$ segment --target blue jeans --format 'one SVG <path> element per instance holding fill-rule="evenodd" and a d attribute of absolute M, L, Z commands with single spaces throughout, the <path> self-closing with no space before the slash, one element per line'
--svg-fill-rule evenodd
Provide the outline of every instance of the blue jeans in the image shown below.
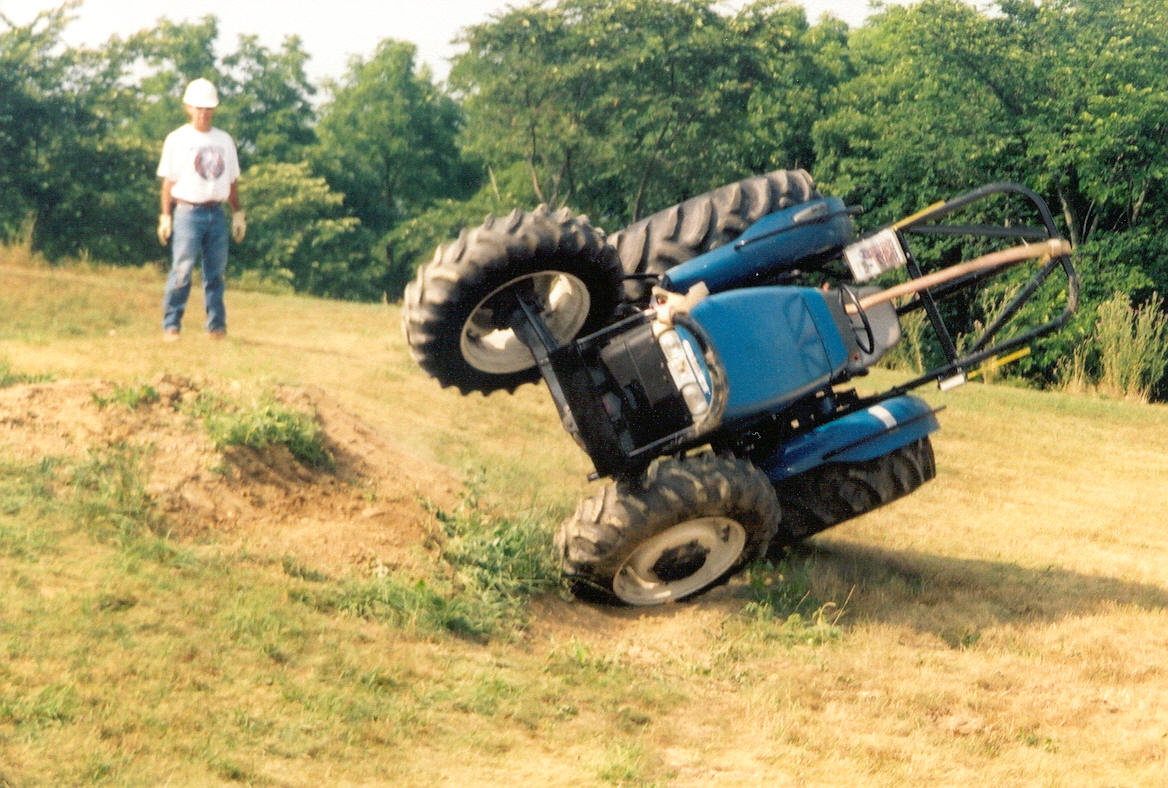
<path fill-rule="evenodd" d="M 173 213 L 172 250 L 172 267 L 167 280 L 163 306 L 163 330 L 180 330 L 190 290 L 192 270 L 197 260 L 201 259 L 205 309 L 207 318 L 206 327 L 207 331 L 223 331 L 227 328 L 224 301 L 224 272 L 227 260 L 228 242 L 228 229 L 226 217 L 221 206 L 194 206 L 177 202 Z"/>

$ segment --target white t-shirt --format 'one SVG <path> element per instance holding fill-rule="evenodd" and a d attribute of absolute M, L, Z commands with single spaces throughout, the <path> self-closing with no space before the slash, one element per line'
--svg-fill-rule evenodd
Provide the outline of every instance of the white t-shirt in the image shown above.
<path fill-rule="evenodd" d="M 165 140 L 157 175 L 174 183 L 170 194 L 176 199 L 194 203 L 227 200 L 231 185 L 240 175 L 237 151 L 231 136 L 220 129 L 212 128 L 207 132 L 201 132 L 189 124 L 172 131 Z"/>

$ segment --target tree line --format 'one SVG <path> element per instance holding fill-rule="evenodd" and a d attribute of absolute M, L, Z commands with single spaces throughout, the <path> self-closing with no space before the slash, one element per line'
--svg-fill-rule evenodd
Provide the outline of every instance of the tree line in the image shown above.
<path fill-rule="evenodd" d="M 78 2 L 72 0 L 22 26 L 0 19 L 0 240 L 23 239 L 50 259 L 82 255 L 114 264 L 138 265 L 164 257 L 151 233 L 158 204 L 155 165 L 163 136 L 184 118 L 179 100 L 186 81 L 204 75 L 219 85 L 222 103 L 215 122 L 238 140 L 250 234 L 232 257 L 233 275 L 255 284 L 350 300 L 394 299 L 435 246 L 485 215 L 538 204 L 567 205 L 611 232 L 647 214 L 741 177 L 778 168 L 807 168 L 822 190 L 869 209 L 860 223 L 871 228 L 981 183 L 1015 179 L 1045 196 L 1076 247 L 1085 300 L 1073 326 L 1025 362 L 1029 376 L 1049 381 L 1096 330 L 1094 307 L 1122 293 L 1133 307 L 1163 315 L 1160 296 L 1168 292 L 1168 69 L 1168 5 L 1161 0 L 1002 0 L 987 10 L 956 0 L 929 0 L 881 9 L 857 29 L 827 15 L 812 24 L 801 8 L 779 0 L 757 0 L 729 13 L 714 0 L 557 0 L 512 8 L 465 30 L 444 84 L 418 63 L 414 45 L 386 38 L 369 56 L 352 58 L 343 77 L 315 86 L 305 75 L 308 54 L 295 36 L 274 50 L 245 35 L 220 57 L 218 21 L 167 22 L 92 49 L 68 47 L 61 37 Z"/>

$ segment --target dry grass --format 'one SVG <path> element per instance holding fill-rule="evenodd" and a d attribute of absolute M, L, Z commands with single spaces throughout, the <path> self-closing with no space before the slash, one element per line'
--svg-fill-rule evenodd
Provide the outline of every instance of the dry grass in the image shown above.
<path fill-rule="evenodd" d="M 742 580 L 693 603 L 649 612 L 591 607 L 548 595 L 516 637 L 480 642 L 415 633 L 304 601 L 328 597 L 329 584 L 281 570 L 278 558 L 202 552 L 178 544 L 127 551 L 77 531 L 68 512 L 43 503 L 35 518 L 0 521 L 0 784 L 319 784 L 782 785 L 1162 785 L 1168 770 L 1168 539 L 1168 408 L 972 384 L 928 399 L 946 406 L 935 441 L 939 477 L 910 498 L 818 537 L 778 569 L 808 587 L 800 619 L 750 615 L 758 591 Z M 397 306 L 348 304 L 229 291 L 230 341 L 216 345 L 201 337 L 197 294 L 180 344 L 157 341 L 162 276 L 5 265 L 0 259 L 3 360 L 20 372 L 136 384 L 167 371 L 214 381 L 316 385 L 413 456 L 446 464 L 513 510 L 547 507 L 549 529 L 585 487 L 586 461 L 560 428 L 545 394 L 530 386 L 516 396 L 460 397 L 421 378 L 404 351 Z M 23 469 L 3 491 L 2 511 L 30 511 L 36 470 Z M 834 626 L 826 638 L 813 626 L 818 608 Z M 893 373 L 876 372 L 863 385 L 883 386 Z"/>

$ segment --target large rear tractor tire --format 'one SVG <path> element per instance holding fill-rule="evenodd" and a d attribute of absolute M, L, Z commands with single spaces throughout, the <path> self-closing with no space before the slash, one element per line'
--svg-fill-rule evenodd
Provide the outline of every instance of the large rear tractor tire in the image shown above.
<path fill-rule="evenodd" d="M 631 224 L 610 237 L 611 244 L 617 248 L 626 275 L 659 275 L 676 265 L 734 240 L 752 224 L 770 213 L 819 197 L 811 176 L 804 170 L 781 170 L 741 180 L 695 197 Z M 650 284 L 633 279 L 625 282 L 626 295 L 631 302 L 641 300 L 648 295 Z"/>
<path fill-rule="evenodd" d="M 573 592 L 582 599 L 639 606 L 658 605 L 691 597 L 723 583 L 764 552 L 780 521 L 780 510 L 773 486 L 762 472 L 747 461 L 705 455 L 683 459 L 660 459 L 641 479 L 609 482 L 598 492 L 582 501 L 574 514 L 564 522 L 555 540 L 564 574 Z"/>
<path fill-rule="evenodd" d="M 926 436 L 870 461 L 824 465 L 779 483 L 776 490 L 784 512 L 782 524 L 771 545 L 771 555 L 778 556 L 783 548 L 840 523 L 871 511 L 913 492 L 936 475 L 935 459 L 930 439 Z"/>
<path fill-rule="evenodd" d="M 554 339 L 561 345 L 601 327 L 613 315 L 620 297 L 622 272 L 615 248 L 607 243 L 603 231 L 593 227 L 585 216 L 574 216 L 566 209 L 551 213 L 543 206 L 531 212 L 515 211 L 503 218 L 488 217 L 480 227 L 463 231 L 458 239 L 439 248 L 404 291 L 403 326 L 411 354 L 421 368 L 445 386 L 456 386 L 462 393 L 507 390 L 540 379 L 534 356 L 507 323 L 517 306 L 515 293 L 522 290 L 539 304 L 538 308 Z"/>

